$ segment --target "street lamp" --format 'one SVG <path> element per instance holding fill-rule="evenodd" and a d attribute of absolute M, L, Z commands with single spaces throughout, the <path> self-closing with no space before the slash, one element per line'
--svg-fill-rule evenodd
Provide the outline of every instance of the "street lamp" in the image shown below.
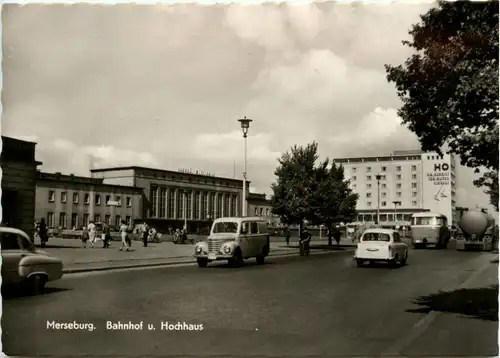
<path fill-rule="evenodd" d="M 246 195 L 247 167 L 247 135 L 249 128 L 250 124 L 252 121 L 251 119 L 247 119 L 246 116 L 242 119 L 237 120 L 240 122 L 244 140 L 244 161 L 243 184 L 243 198 L 242 202 L 243 208 L 242 213 L 244 217 L 247 216 L 247 199 Z"/>
<path fill-rule="evenodd" d="M 380 226 L 380 181 L 382 177 L 379 173 L 375 176 L 377 181 L 377 226 Z"/>
<path fill-rule="evenodd" d="M 185 191 L 183 192 L 184 196 L 183 204 L 184 208 L 184 231 L 187 231 L 187 199 L 188 193 Z"/>
<path fill-rule="evenodd" d="M 397 230 L 397 205 L 401 205 L 401 201 L 393 201 L 394 207 L 394 216 L 395 226 Z"/>

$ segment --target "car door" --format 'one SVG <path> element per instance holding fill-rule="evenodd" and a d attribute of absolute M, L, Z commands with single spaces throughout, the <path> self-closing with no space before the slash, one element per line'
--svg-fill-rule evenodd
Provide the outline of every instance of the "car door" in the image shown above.
<path fill-rule="evenodd" d="M 398 254 L 399 257 L 403 257 L 404 256 L 405 246 L 402 242 L 401 238 L 398 232 L 394 232 L 393 235 L 393 239 L 395 250 Z"/>
<path fill-rule="evenodd" d="M 251 250 L 249 238 L 250 236 L 250 222 L 246 221 L 245 221 L 241 223 L 240 228 L 240 232 L 238 240 L 238 244 L 242 252 L 244 257 L 248 257 Z"/>
<path fill-rule="evenodd" d="M 250 252 L 251 257 L 258 255 L 260 252 L 259 248 L 260 244 L 259 235 L 259 231 L 258 222 L 254 221 L 250 223 L 250 230 L 251 234 L 249 238 Z"/>
<path fill-rule="evenodd" d="M 20 245 L 19 237 L 17 233 L 5 232 L 0 232 L 0 239 L 2 262 L 2 279 L 8 284 L 12 284 L 19 283 L 22 279 L 19 275 L 19 264 L 21 260 L 25 255 L 25 254 Z"/>

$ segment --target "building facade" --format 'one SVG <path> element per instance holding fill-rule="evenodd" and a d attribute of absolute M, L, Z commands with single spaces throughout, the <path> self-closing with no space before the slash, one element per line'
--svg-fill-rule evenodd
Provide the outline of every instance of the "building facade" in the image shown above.
<path fill-rule="evenodd" d="M 269 226 L 274 227 L 279 226 L 280 221 L 278 217 L 272 213 L 272 209 L 271 200 L 267 199 L 265 194 L 249 193 L 247 200 L 248 208 L 247 213 L 251 216 L 257 216 L 262 217 L 268 221 Z"/>
<path fill-rule="evenodd" d="M 125 220 L 127 224 L 134 225 L 134 219 L 142 210 L 142 189 L 131 186 L 104 184 L 102 179 L 69 175 L 64 175 L 60 173 L 50 173 L 38 172 L 36 179 L 36 205 L 35 214 L 36 220 L 45 219 L 49 228 L 71 229 L 75 228 L 80 229 L 88 224 L 90 220 L 97 222 L 105 222 L 114 227 L 119 227 L 121 221 Z"/>
<path fill-rule="evenodd" d="M 455 211 L 456 201 L 455 160 L 453 156 L 447 155 L 440 156 L 436 153 L 425 153 L 421 151 L 396 151 L 389 156 L 373 157 L 362 157 L 334 159 L 334 163 L 344 165 L 346 178 L 350 179 L 352 190 L 360 195 L 357 204 L 358 221 L 376 221 L 379 209 L 381 224 L 394 225 L 399 224 L 408 226 L 412 213 L 427 211 L 437 212 L 447 216 L 450 225 L 456 223 L 456 215 Z M 378 174 L 380 180 L 376 179 Z"/>
<path fill-rule="evenodd" d="M 173 171 L 133 166 L 97 169 L 91 169 L 91 177 L 102 179 L 104 183 L 136 186 L 144 189 L 143 204 L 143 210 L 138 219 L 144 221 L 158 229 L 164 231 L 169 228 L 181 228 L 186 223 L 190 232 L 194 232 L 205 226 L 210 219 L 226 216 L 240 216 L 242 207 L 241 200 L 243 185 L 243 180 L 225 178 L 189 172 Z"/>
<path fill-rule="evenodd" d="M 36 180 L 37 170 L 37 166 L 43 164 L 35 160 L 35 151 L 36 143 L 24 141 L 2 136 L 2 147 L 0 159 L 0 163 L 2 171 L 2 191 L 1 195 L 2 207 L 2 224 L 21 229 L 27 233 L 31 238 L 34 234 Z"/>

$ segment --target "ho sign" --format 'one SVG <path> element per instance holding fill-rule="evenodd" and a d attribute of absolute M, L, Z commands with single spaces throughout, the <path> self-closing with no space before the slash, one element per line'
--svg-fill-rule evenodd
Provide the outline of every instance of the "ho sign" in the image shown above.
<path fill-rule="evenodd" d="M 449 174 L 450 165 L 447 163 L 442 163 L 438 164 L 434 164 L 434 168 L 433 172 L 427 173 L 427 177 L 428 181 L 434 183 L 432 184 L 442 186 L 446 186 L 450 185 L 450 172 Z"/>
<path fill-rule="evenodd" d="M 440 171 L 444 171 L 445 172 L 449 170 L 449 164 L 445 163 L 441 163 L 443 164 L 434 164 L 434 171 L 436 172 Z"/>

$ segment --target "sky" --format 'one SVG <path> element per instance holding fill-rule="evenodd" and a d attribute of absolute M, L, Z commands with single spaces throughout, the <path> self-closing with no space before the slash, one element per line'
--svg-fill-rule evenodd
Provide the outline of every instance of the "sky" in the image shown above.
<path fill-rule="evenodd" d="M 3 30 L 3 52 L 2 135 L 38 142 L 37 159 L 43 162 L 42 171 L 89 175 L 89 169 L 123 165 L 135 165 L 173 170 L 189 168 L 212 172 L 218 176 L 242 178 L 244 142 L 237 119 L 246 116 L 253 119 L 248 136 L 248 174 L 252 191 L 270 194 L 278 157 L 292 146 L 318 141 L 321 158 L 385 155 L 395 150 L 419 149 L 417 137 L 402 126 L 396 112 L 401 103 L 392 84 L 386 81 L 384 64 L 401 64 L 411 53 L 400 41 L 409 39 L 408 30 L 433 4 L 356 4 L 330 3 L 305 4 L 209 5 L 187 4 L 143 6 L 133 5 L 4 5 L 2 12 Z M 471 169 L 460 167 L 457 173 L 457 205 L 488 207 L 488 197 L 471 183 L 475 177 Z"/>

